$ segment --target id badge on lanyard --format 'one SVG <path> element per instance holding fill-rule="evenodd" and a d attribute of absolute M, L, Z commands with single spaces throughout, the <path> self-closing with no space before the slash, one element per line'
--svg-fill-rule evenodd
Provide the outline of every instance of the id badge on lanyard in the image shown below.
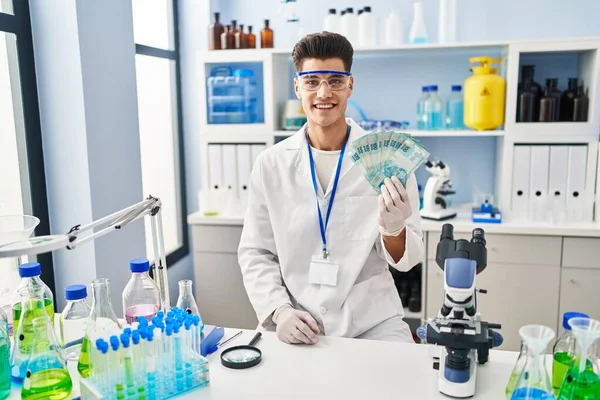
<path fill-rule="evenodd" d="M 328 204 L 327 212 L 324 221 L 323 218 L 318 197 L 318 192 L 316 175 L 314 161 L 309 141 L 307 136 L 307 145 L 308 149 L 312 180 L 316 198 L 317 211 L 322 242 L 322 252 L 321 257 L 313 257 L 309 270 L 309 283 L 336 286 L 339 266 L 330 259 L 327 247 L 326 235 L 326 231 L 330 216 L 338 184 L 346 146 L 350 132 L 350 126 L 347 126 L 346 138 L 340 153 L 334 179 L 330 200 Z"/>

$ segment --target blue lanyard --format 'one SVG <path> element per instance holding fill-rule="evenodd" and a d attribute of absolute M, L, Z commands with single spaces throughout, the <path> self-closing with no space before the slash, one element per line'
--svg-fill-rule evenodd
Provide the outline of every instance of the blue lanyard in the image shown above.
<path fill-rule="evenodd" d="M 317 200 L 317 207 L 322 243 L 323 258 L 326 259 L 328 255 L 327 249 L 326 234 L 325 234 L 330 216 L 335 196 L 340 175 L 340 173 L 346 146 L 350 133 L 350 127 L 348 124 L 347 128 L 346 137 L 340 153 L 337 166 L 332 189 L 332 190 L 324 224 L 323 219 L 318 199 L 318 193 L 317 182 L 313 157 L 309 141 L 307 139 L 307 144 L 309 156 L 312 180 L 315 193 Z"/>

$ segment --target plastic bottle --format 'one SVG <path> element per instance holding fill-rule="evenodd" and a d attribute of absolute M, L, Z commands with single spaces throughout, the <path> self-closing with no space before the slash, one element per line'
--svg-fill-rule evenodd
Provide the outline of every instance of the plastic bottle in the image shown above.
<path fill-rule="evenodd" d="M 574 121 L 574 101 L 577 96 L 578 86 L 578 78 L 568 78 L 568 89 L 563 92 L 561 100 L 561 105 L 560 121 Z"/>
<path fill-rule="evenodd" d="M 564 379 L 571 364 L 576 351 L 576 341 L 569 324 L 568 323 L 569 319 L 578 317 L 589 318 L 587 314 L 576 312 L 567 312 L 563 314 L 562 326 L 565 331 L 560 335 L 554 344 L 553 349 L 552 383 L 555 394 L 559 391 Z"/>
<path fill-rule="evenodd" d="M 150 268 L 149 260 L 144 258 L 134 259 L 130 261 L 130 270 L 132 275 L 125 287 L 122 295 L 123 303 L 123 312 L 128 325 L 138 320 L 138 317 L 144 317 L 150 321 L 160 309 L 160 297 L 158 288 L 148 273 Z"/>
<path fill-rule="evenodd" d="M 274 34 L 273 30 L 269 27 L 269 20 L 265 18 L 264 23 L 264 27 L 261 31 L 260 33 L 261 41 L 261 48 L 273 48 L 274 46 Z"/>
<path fill-rule="evenodd" d="M 178 282 L 179 288 L 179 294 L 177 302 L 177 307 L 185 311 L 189 314 L 199 315 L 199 311 L 193 294 L 192 287 L 192 280 L 182 280 Z"/>
<path fill-rule="evenodd" d="M 418 101 L 417 106 L 417 128 L 421 130 L 426 129 L 427 123 L 428 118 L 425 112 L 425 103 L 429 95 L 429 86 L 422 86 L 422 94 Z"/>
<path fill-rule="evenodd" d="M 336 9 L 332 8 L 333 9 L 329 9 L 324 21 L 324 31 L 335 33 L 341 33 L 341 23 L 340 16 L 337 15 Z"/>
<path fill-rule="evenodd" d="M 413 9 L 414 13 L 409 38 L 410 43 L 415 44 L 421 44 L 429 42 L 427 31 L 424 20 L 423 11 L 423 6 L 421 2 L 413 2 Z"/>
<path fill-rule="evenodd" d="M 577 96 L 574 101 L 574 121 L 578 121 L 583 122 L 587 121 L 588 117 L 589 98 L 588 98 L 587 94 L 584 90 L 583 86 L 579 86 Z"/>
<path fill-rule="evenodd" d="M 384 42 L 386 46 L 401 46 L 404 42 L 404 38 L 401 19 L 399 13 L 394 10 L 393 9 L 386 19 L 385 24 L 385 37 Z"/>
<path fill-rule="evenodd" d="M 377 19 L 371 10 L 371 6 L 365 6 L 363 9 L 363 13 L 358 17 L 359 39 L 359 45 L 365 47 L 372 47 L 377 45 Z"/>
<path fill-rule="evenodd" d="M 105 278 L 100 278 L 91 282 L 92 294 L 92 308 L 86 329 L 86 334 L 83 340 L 79 359 L 77 367 L 78 372 L 84 377 L 89 376 L 90 369 L 89 364 L 90 362 L 89 357 L 91 349 L 97 338 L 113 335 L 120 331 L 122 327 L 115 314 L 110 299 L 110 293 L 109 280 Z"/>
<path fill-rule="evenodd" d="M 75 361 L 79 359 L 81 348 L 81 344 L 85 335 L 87 325 L 91 312 L 91 308 L 86 301 L 87 295 L 87 290 L 85 285 L 70 285 L 65 290 L 65 296 L 67 303 L 60 316 L 59 321 L 59 328 L 60 342 L 65 358 L 70 361 Z"/>
<path fill-rule="evenodd" d="M 8 325 L 4 326 L 0 326 L 0 400 L 7 398 L 10 394 L 11 390 L 11 378 L 10 353 L 10 346 L 11 346 L 9 333 L 8 332 Z"/>
<path fill-rule="evenodd" d="M 24 288 L 28 288 L 30 292 L 34 293 L 39 291 L 43 294 L 44 302 L 48 316 L 54 321 L 54 300 L 53 295 L 50 289 L 41 279 L 41 265 L 36 262 L 30 262 L 19 266 L 19 274 L 21 278 L 21 281 L 13 293 L 11 300 L 12 308 L 13 332 L 17 332 L 19 322 L 21 313 L 21 305 L 22 299 L 19 291 Z"/>
<path fill-rule="evenodd" d="M 438 85 L 433 85 L 429 87 L 430 93 L 424 104 L 424 110 L 427 117 L 426 125 L 425 129 L 432 130 L 438 130 L 442 129 L 443 123 L 442 118 L 443 102 L 437 93 L 438 89 Z"/>
<path fill-rule="evenodd" d="M 457 7 L 456 0 L 439 0 L 439 8 L 438 31 L 438 39 L 439 43 L 448 43 L 456 41 L 457 33 Z"/>
<path fill-rule="evenodd" d="M 246 36 L 247 40 L 247 48 L 254 49 L 256 48 L 256 36 L 252 31 L 253 29 L 251 25 L 249 26 L 248 27 L 248 32 Z"/>
<path fill-rule="evenodd" d="M 221 41 L 221 37 L 225 29 L 225 28 L 220 22 L 220 13 L 216 12 L 214 14 L 214 22 L 208 26 L 209 46 L 209 50 L 218 50 L 222 49 Z"/>
<path fill-rule="evenodd" d="M 352 7 L 348 7 L 345 14 L 341 19 L 341 27 L 342 33 L 350 42 L 353 46 L 357 46 L 359 42 L 357 33 L 359 24 L 358 16 L 354 12 Z"/>
<path fill-rule="evenodd" d="M 239 30 L 235 33 L 235 48 L 238 49 L 244 49 L 248 47 L 247 38 L 246 34 L 244 31 L 244 25 L 240 24 Z"/>
<path fill-rule="evenodd" d="M 451 90 L 452 90 L 451 94 L 448 99 L 446 105 L 446 128 L 452 130 L 464 130 L 464 105 L 463 98 L 462 89 L 461 85 L 452 85 Z"/>
<path fill-rule="evenodd" d="M 35 319 L 33 322 L 34 336 L 31 352 L 28 361 L 27 373 L 22 385 L 21 394 L 21 400 L 28 400 L 47 399 L 60 400 L 67 399 L 71 393 L 73 386 L 71 378 L 64 359 L 59 351 L 59 345 L 54 333 L 53 325 L 47 316 L 43 316 Z"/>

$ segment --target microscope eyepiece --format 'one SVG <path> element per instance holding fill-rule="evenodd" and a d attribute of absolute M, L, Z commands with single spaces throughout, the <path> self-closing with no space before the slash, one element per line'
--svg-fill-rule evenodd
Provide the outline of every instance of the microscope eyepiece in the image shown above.
<path fill-rule="evenodd" d="M 453 228 L 454 228 L 452 224 L 444 224 L 442 227 L 442 229 L 440 237 L 441 240 L 446 239 L 454 240 L 453 232 Z"/>
<path fill-rule="evenodd" d="M 486 245 L 485 234 L 482 228 L 477 228 L 472 231 L 472 237 L 471 242 L 474 243 L 480 244 L 484 246 Z"/>
<path fill-rule="evenodd" d="M 441 169 L 445 169 L 446 166 L 445 165 L 443 162 L 444 161 L 439 160 L 438 165 L 440 168 Z"/>
<path fill-rule="evenodd" d="M 433 166 L 432 162 L 428 159 L 428 161 L 427 159 L 425 163 L 426 167 L 432 168 L 431 167 Z"/>

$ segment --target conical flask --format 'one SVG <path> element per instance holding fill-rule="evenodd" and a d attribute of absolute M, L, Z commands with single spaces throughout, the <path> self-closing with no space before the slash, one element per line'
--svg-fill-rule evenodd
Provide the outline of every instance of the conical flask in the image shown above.
<path fill-rule="evenodd" d="M 559 400 L 600 400 L 600 381 L 597 357 L 595 356 L 595 352 L 590 352 L 590 347 L 594 346 L 594 342 L 600 338 L 600 322 L 591 318 L 571 318 L 568 322 L 576 339 L 577 348 L 573 362 L 562 384 L 558 397 Z M 588 356 L 590 353 L 594 355 L 591 359 Z"/>
<path fill-rule="evenodd" d="M 33 291 L 29 288 L 25 287 L 18 290 L 18 293 L 21 299 L 21 314 L 19 320 L 18 328 L 14 336 L 13 350 L 11 356 L 11 380 L 17 384 L 21 384 L 27 372 L 27 363 L 31 352 L 34 335 L 33 321 L 39 317 L 48 317 L 44 302 L 44 296 L 42 290 Z"/>
<path fill-rule="evenodd" d="M 510 398 L 512 400 L 551 400 L 555 399 L 550 380 L 545 364 L 545 351 L 549 343 L 554 338 L 555 333 L 551 328 L 540 325 L 525 325 L 518 331 L 527 348 L 527 355 L 524 367 Z"/>
<path fill-rule="evenodd" d="M 189 314 L 199 315 L 199 311 L 192 291 L 192 280 L 181 280 L 178 282 L 179 288 L 179 294 L 177 302 L 177 307 L 185 311 Z"/>
<path fill-rule="evenodd" d="M 7 328 L 3 325 L 4 326 L 0 326 L 0 400 L 6 398 L 10 395 L 11 389 L 10 360 L 10 339 Z"/>
<path fill-rule="evenodd" d="M 509 379 L 508 383 L 505 390 L 507 400 L 510 399 L 515 388 L 519 378 L 525 366 L 525 363 L 527 359 L 527 355 L 528 351 L 526 342 L 523 339 L 521 342 L 520 353 Z"/>
<path fill-rule="evenodd" d="M 112 306 L 110 299 L 110 293 L 109 280 L 105 278 L 99 278 L 91 282 L 92 294 L 92 308 L 86 329 L 86 333 L 83 339 L 80 356 L 77 367 L 80 374 L 84 377 L 89 376 L 90 370 L 90 353 L 92 344 L 99 338 L 118 334 L 122 327 L 117 318 Z"/>
<path fill-rule="evenodd" d="M 28 363 L 27 372 L 21 390 L 21 399 L 25 400 L 44 399 L 62 400 L 68 398 L 72 390 L 73 385 L 63 357 L 59 351 L 60 348 L 50 319 L 47 315 L 33 319 L 34 336 Z"/>

